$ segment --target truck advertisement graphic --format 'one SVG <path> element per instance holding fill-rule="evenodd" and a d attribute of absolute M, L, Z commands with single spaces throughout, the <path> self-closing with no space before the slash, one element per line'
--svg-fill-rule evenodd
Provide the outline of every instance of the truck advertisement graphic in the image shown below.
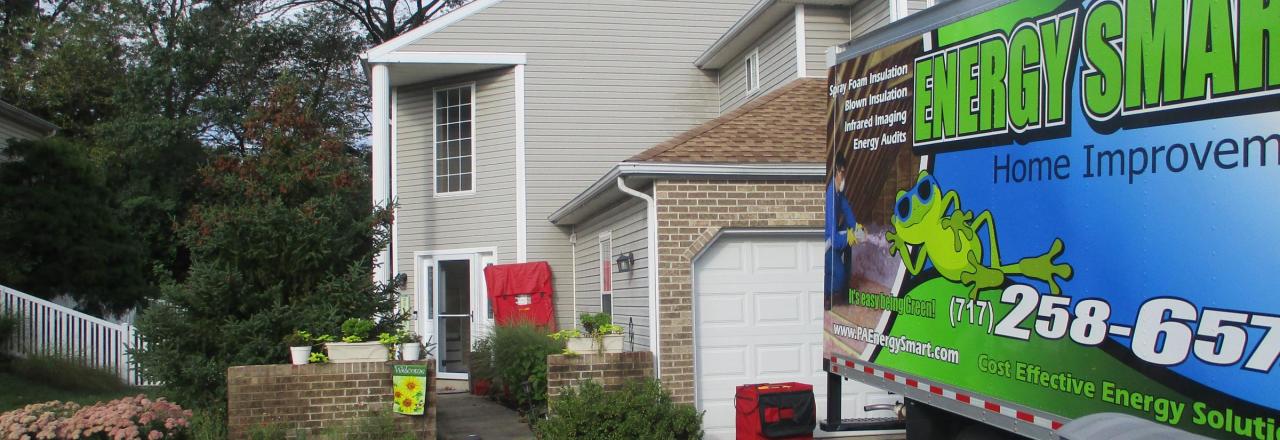
<path fill-rule="evenodd" d="M 1122 412 L 1213 438 L 1280 439 L 1280 259 L 1280 2 L 1257 0 L 1157 0 L 1055 1 L 1019 0 L 858 53 L 846 52 L 829 71 L 826 355 L 834 371 L 855 379 L 871 374 L 943 396 L 1050 429 L 1087 414 Z"/>

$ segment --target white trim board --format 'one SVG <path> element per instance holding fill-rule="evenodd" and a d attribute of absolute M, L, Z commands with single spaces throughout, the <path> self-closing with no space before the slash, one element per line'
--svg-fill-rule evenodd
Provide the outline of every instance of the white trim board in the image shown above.
<path fill-rule="evenodd" d="M 795 6 L 795 11 L 794 15 L 795 21 L 796 49 L 797 77 L 803 78 L 807 76 L 806 42 L 807 38 L 806 34 L 805 19 L 806 21 L 804 4 L 798 3 Z"/>
<path fill-rule="evenodd" d="M 385 42 L 365 52 L 361 57 L 370 60 L 381 57 L 398 50 L 481 11 L 501 2 L 501 0 L 476 0 L 448 13 L 441 15 L 422 25 L 391 40 Z"/>
<path fill-rule="evenodd" d="M 522 53 L 470 52 L 415 52 L 398 52 L 367 58 L 368 63 L 381 64 L 483 64 L 506 65 L 520 65 L 527 64 L 527 54 Z"/>
<path fill-rule="evenodd" d="M 526 134 L 525 65 L 518 64 L 514 67 L 515 83 L 515 103 L 516 135 L 515 144 L 516 210 L 516 261 L 522 263 L 527 261 L 527 236 L 528 230 L 526 159 Z"/>

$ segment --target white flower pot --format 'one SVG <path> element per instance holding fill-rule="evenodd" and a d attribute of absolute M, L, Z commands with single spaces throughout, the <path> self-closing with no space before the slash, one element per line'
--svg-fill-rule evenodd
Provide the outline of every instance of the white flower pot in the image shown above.
<path fill-rule="evenodd" d="M 401 349 L 402 359 L 408 361 L 414 361 L 419 360 L 421 349 L 420 343 L 416 342 L 411 342 L 407 343 L 403 343 Z"/>
<path fill-rule="evenodd" d="M 623 352 L 623 335 L 619 334 L 606 335 L 602 338 L 603 350 L 596 345 L 594 338 L 589 336 L 570 338 L 567 341 L 567 347 L 569 350 L 579 354 L 610 353 L 619 353 Z"/>
<path fill-rule="evenodd" d="M 385 362 L 389 359 L 387 347 L 376 341 L 371 342 L 351 343 L 327 343 L 325 346 L 331 363 Z"/>
<path fill-rule="evenodd" d="M 296 347 L 290 347 L 292 362 L 293 365 L 303 365 L 308 364 L 312 348 L 311 346 L 300 346 Z"/>

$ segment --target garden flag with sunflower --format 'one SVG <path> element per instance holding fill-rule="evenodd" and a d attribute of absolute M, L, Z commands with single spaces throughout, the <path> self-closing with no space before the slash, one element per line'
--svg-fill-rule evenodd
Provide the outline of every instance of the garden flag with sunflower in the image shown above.
<path fill-rule="evenodd" d="M 409 415 L 424 415 L 426 406 L 427 372 L 427 365 L 393 365 L 393 392 L 394 402 L 393 407 L 395 413 Z"/>

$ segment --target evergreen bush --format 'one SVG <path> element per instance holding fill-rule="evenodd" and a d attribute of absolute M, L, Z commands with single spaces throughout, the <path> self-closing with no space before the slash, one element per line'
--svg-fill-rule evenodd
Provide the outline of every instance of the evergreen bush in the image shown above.
<path fill-rule="evenodd" d="M 550 417 L 535 424 L 534 429 L 539 438 L 565 440 L 627 440 L 632 439 L 675 440 L 698 439 L 702 437 L 702 415 L 693 406 L 673 403 L 669 393 L 662 389 L 655 379 L 631 380 L 618 391 L 607 391 L 594 381 L 587 381 L 562 393 L 551 405 Z"/>
<path fill-rule="evenodd" d="M 373 256 L 388 242 L 390 211 L 370 206 L 368 164 L 350 153 L 351 147 L 314 120 L 305 99 L 288 86 L 279 88 L 245 125 L 245 132 L 254 147 L 253 155 L 220 157 L 201 170 L 197 202 L 176 233 L 190 251 L 191 269 L 185 280 L 165 282 L 161 298 L 136 321 L 147 348 L 135 356 L 145 376 L 162 382 L 166 394 L 192 407 L 221 406 L 225 400 L 225 376 L 228 366 L 288 363 L 289 351 L 280 341 L 295 329 L 317 334 L 339 334 L 340 326 L 347 318 L 373 319 L 377 323 L 371 334 L 396 331 L 405 316 L 395 311 L 402 276 L 390 285 L 372 282 Z"/>

